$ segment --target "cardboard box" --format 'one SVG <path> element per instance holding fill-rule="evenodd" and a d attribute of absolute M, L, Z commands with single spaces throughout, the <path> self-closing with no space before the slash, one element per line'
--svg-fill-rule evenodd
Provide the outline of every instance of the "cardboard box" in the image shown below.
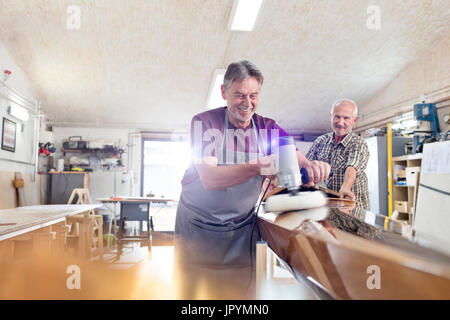
<path fill-rule="evenodd" d="M 410 209 L 410 207 L 408 201 L 394 201 L 394 210 L 397 210 L 398 212 L 405 213 L 409 213 Z"/>
<path fill-rule="evenodd" d="M 420 172 L 420 167 L 406 167 L 406 185 L 409 186 L 416 186 L 417 176 Z"/>

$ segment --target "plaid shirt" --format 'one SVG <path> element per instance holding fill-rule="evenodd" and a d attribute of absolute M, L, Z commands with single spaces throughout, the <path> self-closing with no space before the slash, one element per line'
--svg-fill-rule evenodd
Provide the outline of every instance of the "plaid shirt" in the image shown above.
<path fill-rule="evenodd" d="M 356 170 L 357 174 L 356 178 L 351 190 L 355 195 L 358 205 L 364 209 L 369 210 L 369 204 L 368 181 L 365 171 L 369 157 L 368 147 L 365 141 L 360 137 L 352 132 L 346 135 L 342 141 L 337 144 L 334 141 L 333 132 L 323 135 L 317 138 L 305 157 L 309 160 L 316 160 L 326 162 L 331 166 L 331 171 L 329 179 L 325 182 L 328 188 L 332 190 L 339 191 L 344 181 L 346 167 L 352 166 Z"/>

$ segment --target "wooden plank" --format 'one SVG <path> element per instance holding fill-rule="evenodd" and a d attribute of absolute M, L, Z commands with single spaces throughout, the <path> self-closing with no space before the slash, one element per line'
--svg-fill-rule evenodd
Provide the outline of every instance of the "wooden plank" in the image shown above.
<path fill-rule="evenodd" d="M 23 196 L 26 200 L 26 205 L 35 205 L 42 204 L 44 199 L 40 199 L 45 195 L 46 181 L 46 175 L 39 175 L 36 177 L 36 181 L 32 181 L 33 174 L 27 173 L 21 173 L 22 178 L 24 182 L 23 191 Z M 13 172 L 0 171 L 0 210 L 3 209 L 15 208 L 17 205 L 16 200 L 17 196 L 13 181 L 15 177 L 15 173 Z"/>
<path fill-rule="evenodd" d="M 15 172 L 15 178 L 13 181 L 14 187 L 16 188 L 17 206 L 20 207 L 26 205 L 26 200 L 24 192 L 24 180 L 21 173 L 19 172 Z"/>
<path fill-rule="evenodd" d="M 14 172 L 12 172 L 0 171 L 0 209 L 16 208 L 16 191 L 13 184 L 14 176 Z"/>
<path fill-rule="evenodd" d="M 394 157 L 391 159 L 394 161 L 398 161 L 415 160 L 422 159 L 422 154 L 420 153 L 416 153 L 418 154 L 413 154 L 400 156 Z"/>
<path fill-rule="evenodd" d="M 263 286 L 265 281 L 266 281 L 267 275 L 267 243 L 265 242 L 257 242 L 256 245 L 256 291 L 259 292 Z"/>

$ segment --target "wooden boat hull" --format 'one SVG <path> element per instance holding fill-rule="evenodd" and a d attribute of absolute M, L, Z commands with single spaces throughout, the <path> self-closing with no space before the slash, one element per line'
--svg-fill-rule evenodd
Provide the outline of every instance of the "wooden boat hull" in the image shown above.
<path fill-rule="evenodd" d="M 450 299 L 450 259 L 444 254 L 434 253 L 429 255 L 417 245 L 406 243 L 408 250 L 401 250 L 397 247 L 392 247 L 385 241 L 367 238 L 333 227 L 328 218 L 320 223 L 303 219 L 303 213 L 293 212 L 278 216 L 273 222 L 263 217 L 258 217 L 258 224 L 262 238 L 267 242 L 269 246 L 286 265 L 297 279 L 301 279 L 309 283 L 320 298 L 345 299 Z M 409 240 L 394 237 L 397 242 Z"/>

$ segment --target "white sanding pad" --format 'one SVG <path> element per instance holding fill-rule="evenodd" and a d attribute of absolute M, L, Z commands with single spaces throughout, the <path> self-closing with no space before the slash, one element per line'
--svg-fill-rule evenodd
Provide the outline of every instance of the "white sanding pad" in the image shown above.
<path fill-rule="evenodd" d="M 313 191 L 309 192 L 300 192 L 294 195 L 290 194 L 285 194 L 275 195 L 270 197 L 265 201 L 264 208 L 265 212 L 281 212 L 302 210 L 320 207 L 326 205 L 327 201 L 326 197 L 324 193 L 320 191 Z"/>

